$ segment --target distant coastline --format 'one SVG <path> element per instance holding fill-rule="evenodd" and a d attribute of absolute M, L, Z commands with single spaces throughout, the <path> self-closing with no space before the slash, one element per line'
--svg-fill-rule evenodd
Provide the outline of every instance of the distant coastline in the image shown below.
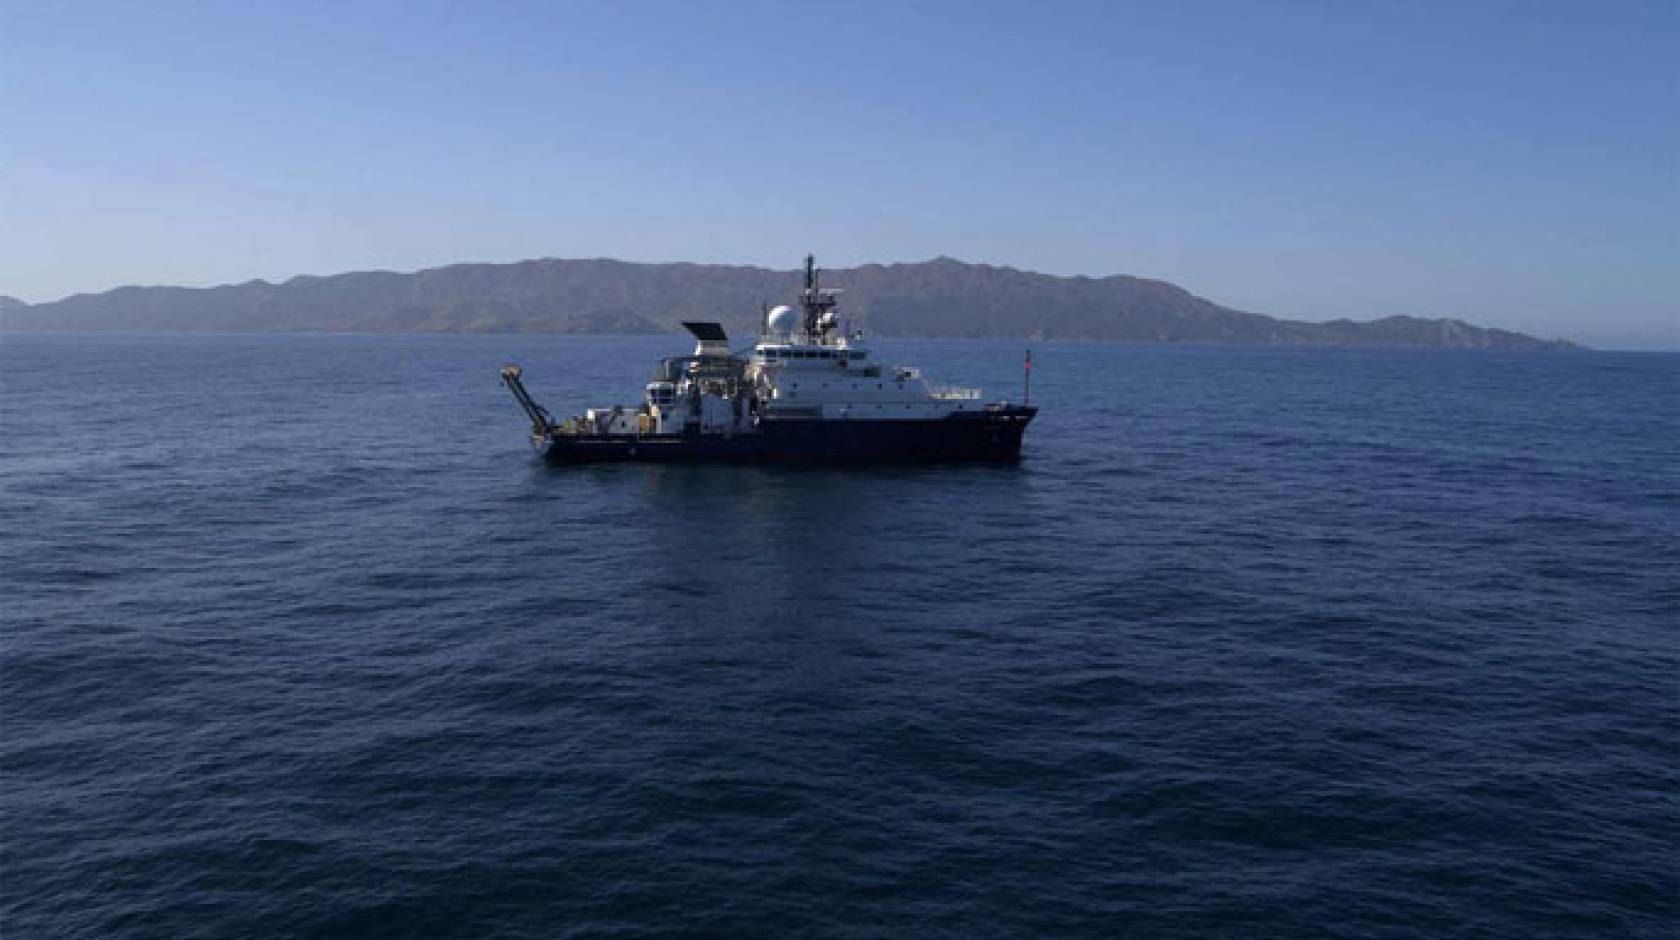
<path fill-rule="evenodd" d="M 460 264 L 406 273 L 375 271 L 201 288 L 132 286 L 32 305 L 0 295 L 0 331 L 262 332 L 656 334 L 678 332 L 681 319 L 719 319 L 735 336 L 755 332 L 761 303 L 786 296 L 797 287 L 798 273 L 743 266 L 632 263 L 603 259 L 545 259 L 503 264 Z M 825 272 L 825 283 L 844 289 L 853 325 L 887 336 L 1448 349 L 1561 350 L 1584 348 L 1564 339 L 1543 339 L 1457 320 L 1397 316 L 1374 320 L 1294 321 L 1223 307 L 1164 281 L 1125 276 L 1065 277 L 939 258 L 927 262 L 856 267 Z"/>

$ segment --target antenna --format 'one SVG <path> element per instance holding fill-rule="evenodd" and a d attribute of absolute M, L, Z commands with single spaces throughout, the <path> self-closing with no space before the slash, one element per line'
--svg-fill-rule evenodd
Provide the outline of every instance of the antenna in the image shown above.
<path fill-rule="evenodd" d="M 814 254 L 807 254 L 805 269 L 805 288 L 802 300 L 805 315 L 803 324 L 805 332 L 808 336 L 815 331 L 817 312 L 816 306 L 817 276 L 814 259 Z"/>
<path fill-rule="evenodd" d="M 807 340 L 815 333 L 819 315 L 818 296 L 818 275 L 813 254 L 808 254 L 805 260 L 805 287 L 802 297 L 802 305 L 804 312 L 803 325 Z"/>

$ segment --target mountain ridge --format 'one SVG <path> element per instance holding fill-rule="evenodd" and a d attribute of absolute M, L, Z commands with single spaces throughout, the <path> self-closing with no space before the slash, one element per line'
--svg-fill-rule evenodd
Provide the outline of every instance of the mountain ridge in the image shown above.
<path fill-rule="evenodd" d="M 31 305 L 0 298 L 0 330 L 96 331 L 660 333 L 678 331 L 681 319 L 719 320 L 736 336 L 755 333 L 762 304 L 787 303 L 798 294 L 801 273 L 749 266 L 543 258 L 507 263 L 466 262 L 408 272 L 373 270 L 204 287 L 128 286 Z M 850 323 L 890 337 L 1023 338 L 1140 342 L 1526 349 L 1539 350 L 1577 348 L 1575 344 L 1447 319 L 1394 316 L 1373 320 L 1297 321 L 1223 307 L 1170 282 L 1121 274 L 1098 277 L 1051 275 L 941 256 L 925 262 L 870 263 L 823 273 L 823 284 L 844 290 L 842 311 Z"/>

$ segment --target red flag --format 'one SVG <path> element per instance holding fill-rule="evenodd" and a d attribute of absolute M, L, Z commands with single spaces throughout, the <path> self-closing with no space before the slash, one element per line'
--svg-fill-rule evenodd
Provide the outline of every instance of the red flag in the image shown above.
<path fill-rule="evenodd" d="M 1029 371 L 1032 367 L 1032 354 L 1030 349 L 1026 351 L 1025 362 L 1025 368 Z"/>

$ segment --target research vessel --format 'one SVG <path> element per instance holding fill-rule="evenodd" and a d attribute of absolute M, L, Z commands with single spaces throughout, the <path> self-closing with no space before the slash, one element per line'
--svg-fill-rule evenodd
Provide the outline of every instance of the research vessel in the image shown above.
<path fill-rule="evenodd" d="M 505 365 L 500 377 L 531 421 L 531 445 L 549 464 L 613 461 L 757 461 L 1015 460 L 1019 457 L 1023 434 L 1039 409 L 1029 404 L 1031 357 L 1027 355 L 1022 402 L 985 401 L 980 390 L 932 385 L 915 368 L 879 364 L 862 331 L 844 330 L 838 317 L 839 289 L 823 288 L 814 258 L 808 256 L 799 304 L 764 310 L 758 341 L 738 352 L 730 352 L 725 329 L 717 322 L 684 321 L 697 343 L 691 355 L 661 359 L 645 389 L 644 400 L 638 404 L 592 407 L 559 422 L 527 392 L 520 365 Z"/>

